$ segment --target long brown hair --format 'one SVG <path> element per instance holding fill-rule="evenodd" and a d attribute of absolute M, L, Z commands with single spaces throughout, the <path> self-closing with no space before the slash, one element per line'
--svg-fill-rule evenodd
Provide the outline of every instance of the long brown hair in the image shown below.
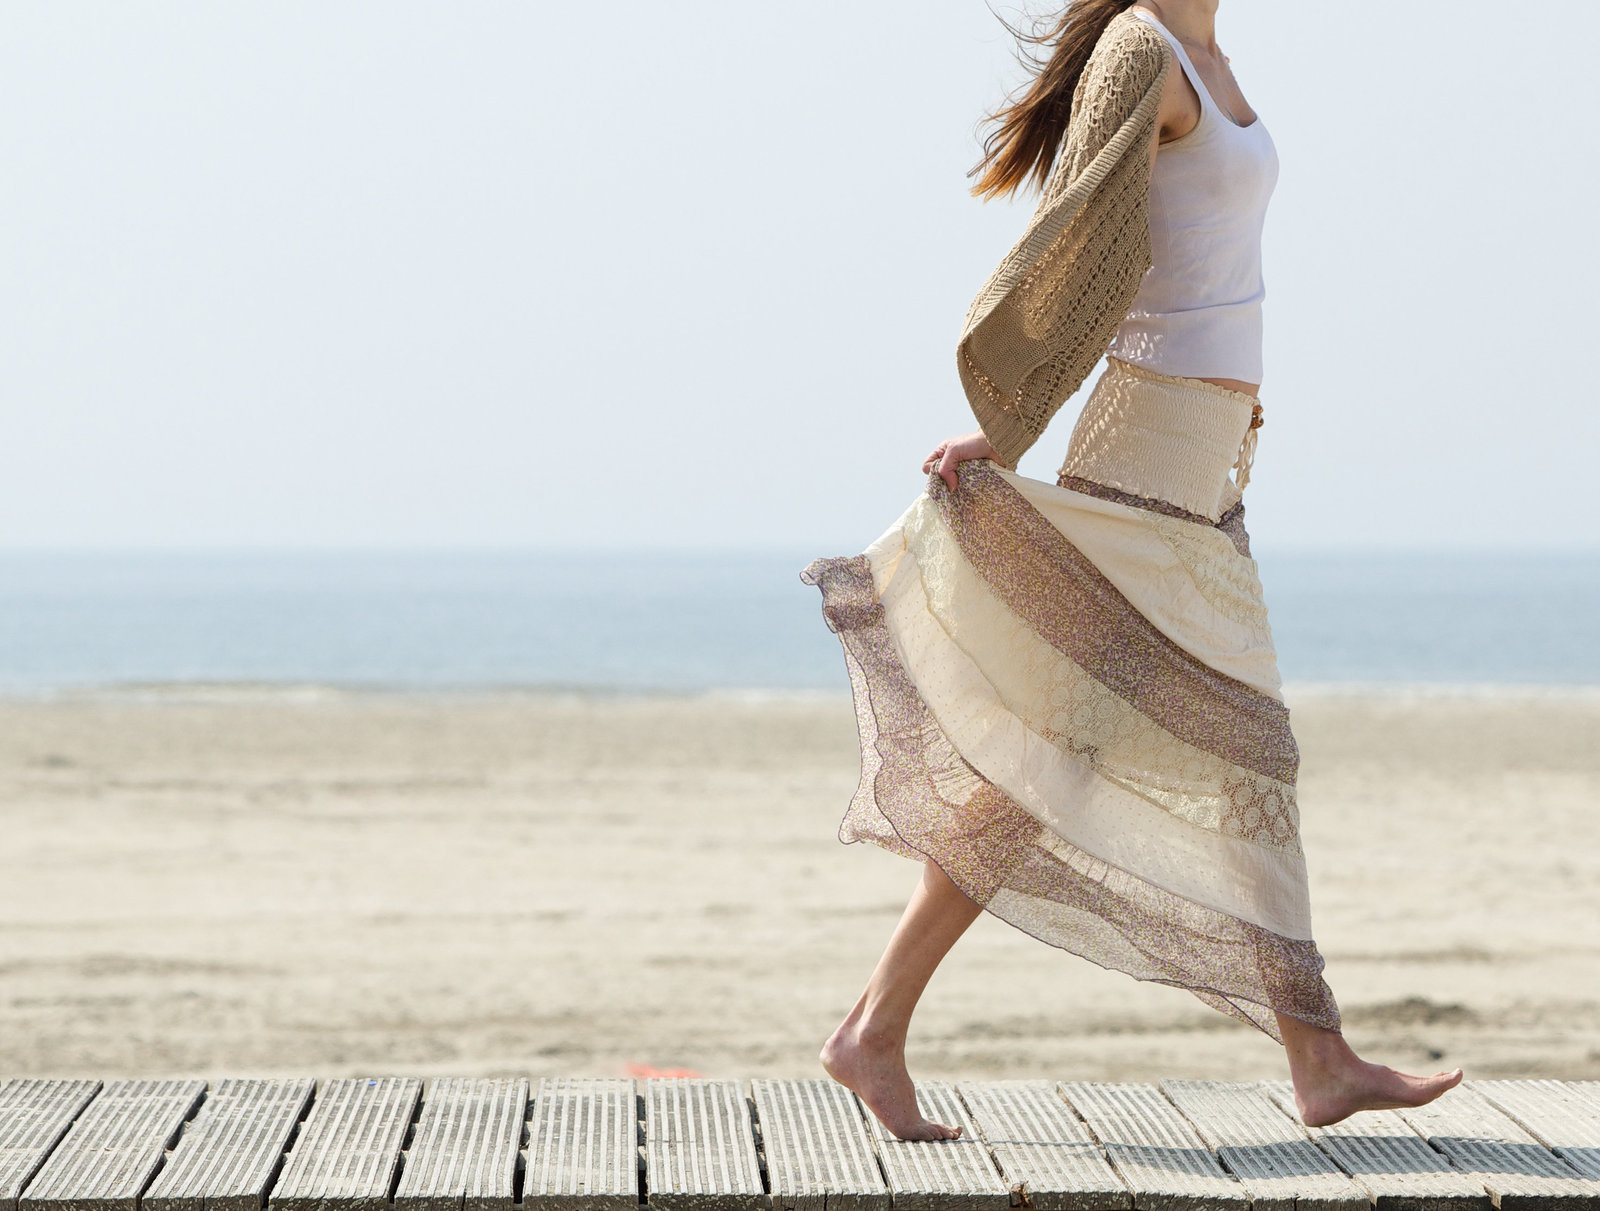
<path fill-rule="evenodd" d="M 984 141 L 982 158 L 967 175 L 979 177 L 971 192 L 984 200 L 1014 194 L 1030 181 L 1041 188 L 1047 179 L 1068 124 L 1074 91 L 1098 39 L 1113 18 L 1130 7 L 1135 0 L 1073 0 L 1058 17 L 1039 19 L 1029 31 L 1000 20 L 1019 42 L 1019 58 L 1032 73 L 1033 78 L 984 121 L 993 128 Z"/>

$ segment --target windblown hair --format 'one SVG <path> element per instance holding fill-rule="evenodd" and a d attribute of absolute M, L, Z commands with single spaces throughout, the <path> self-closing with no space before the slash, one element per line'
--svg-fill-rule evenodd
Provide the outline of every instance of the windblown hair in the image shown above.
<path fill-rule="evenodd" d="M 1073 94 L 1097 41 L 1113 18 L 1130 7 L 1134 0 L 1073 0 L 1058 17 L 1038 19 L 1030 31 L 1000 20 L 1019 43 L 1019 58 L 1032 73 L 1032 79 L 1009 97 L 1004 105 L 984 121 L 993 128 L 984 141 L 982 158 L 967 175 L 979 177 L 971 192 L 984 200 L 1014 194 L 1030 182 L 1041 189 L 1049 175 L 1070 119 Z"/>

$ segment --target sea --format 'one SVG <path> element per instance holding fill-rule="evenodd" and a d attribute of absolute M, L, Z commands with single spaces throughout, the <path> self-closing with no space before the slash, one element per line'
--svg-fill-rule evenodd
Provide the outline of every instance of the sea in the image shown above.
<path fill-rule="evenodd" d="M 0 554 L 0 694 L 22 696 L 158 686 L 311 687 L 406 691 L 507 689 L 607 693 L 845 693 L 848 684 L 837 641 L 822 623 L 818 593 L 797 575 L 815 551 L 503 552 L 17 552 Z M 1600 687 L 1600 553 L 1257 552 L 1283 677 L 1292 685 L 1367 687 Z"/>

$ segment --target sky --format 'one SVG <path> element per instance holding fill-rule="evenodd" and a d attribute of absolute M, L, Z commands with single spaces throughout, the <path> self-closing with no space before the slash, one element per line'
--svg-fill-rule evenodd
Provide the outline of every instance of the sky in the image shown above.
<path fill-rule="evenodd" d="M 533 3 L 3 1 L 0 20 L 0 548 L 780 548 L 846 555 L 874 540 L 923 489 L 920 461 L 941 438 L 974 428 L 955 374 L 954 345 L 969 300 L 1026 223 L 1033 201 L 981 204 L 967 194 L 981 117 L 1022 79 L 1009 38 L 983 0 Z M 1276 142 L 1283 167 L 1266 228 L 1265 420 L 1246 506 L 1257 547 L 1600 547 L 1594 504 L 1600 428 L 1588 361 L 1597 346 L 1596 139 L 1600 81 L 1584 49 L 1600 42 L 1600 5 L 1556 0 L 1525 10 L 1479 0 L 1293 5 L 1276 0 L 1222 0 L 1217 39 Z M 1080 398 L 1067 404 L 1019 469 L 1053 481 Z"/>

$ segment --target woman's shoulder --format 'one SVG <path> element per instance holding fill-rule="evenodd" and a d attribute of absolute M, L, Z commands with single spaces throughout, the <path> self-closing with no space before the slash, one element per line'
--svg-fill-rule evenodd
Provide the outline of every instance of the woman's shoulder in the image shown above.
<path fill-rule="evenodd" d="M 1157 27 L 1130 8 L 1112 18 L 1096 43 L 1085 69 L 1085 76 L 1109 80 L 1133 80 L 1141 82 L 1147 87 L 1166 67 L 1172 54 L 1168 40 Z"/>
<path fill-rule="evenodd" d="M 1128 9 L 1111 19 L 1095 44 L 1076 87 L 1067 138 L 1069 172 L 1076 173 L 1142 106 L 1158 104 L 1160 86 L 1164 83 L 1172 51 L 1161 31 Z M 1145 104 L 1153 90 L 1157 99 Z"/>

